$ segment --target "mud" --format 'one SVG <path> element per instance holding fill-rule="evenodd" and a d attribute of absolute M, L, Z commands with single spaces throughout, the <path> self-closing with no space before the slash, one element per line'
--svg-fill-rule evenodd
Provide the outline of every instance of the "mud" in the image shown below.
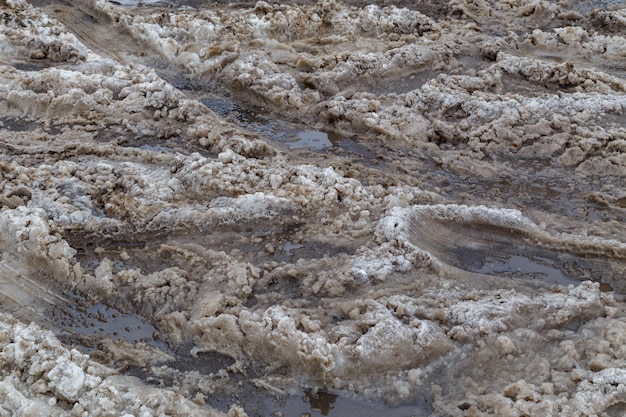
<path fill-rule="evenodd" d="M 624 38 L 625 4 L 617 1 L 401 2 L 265 2 L 0 0 L 0 284 L 0 414 L 12 415 L 357 416 L 620 415 L 626 384 L 624 372 L 626 234 L 624 177 L 626 161 Z"/>

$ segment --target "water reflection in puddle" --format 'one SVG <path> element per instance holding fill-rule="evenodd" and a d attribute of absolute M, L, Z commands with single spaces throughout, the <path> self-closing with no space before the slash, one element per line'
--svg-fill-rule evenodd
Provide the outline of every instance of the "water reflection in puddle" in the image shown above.
<path fill-rule="evenodd" d="M 163 350 L 167 350 L 167 345 L 154 339 L 155 328 L 146 320 L 135 314 L 125 314 L 113 307 L 109 307 L 103 304 L 89 305 L 81 295 L 70 292 L 66 293 L 49 285 L 38 276 L 33 277 L 27 276 L 7 262 L 0 262 L 0 305 L 4 311 L 9 312 L 19 319 L 25 322 L 35 322 L 41 326 L 53 330 L 62 338 L 79 339 L 83 336 L 97 336 L 114 340 L 124 340 L 129 343 L 144 342 Z M 90 350 L 89 346 L 83 346 L 84 350 Z"/>
<path fill-rule="evenodd" d="M 302 124 L 297 125 L 284 120 L 273 118 L 259 110 L 249 109 L 239 105 L 236 101 L 227 98 L 215 96 L 206 96 L 198 100 L 216 114 L 237 125 L 244 129 L 281 144 L 292 150 L 330 151 L 334 154 L 342 154 L 357 158 L 369 164 L 376 164 L 380 161 L 375 160 L 379 154 L 376 150 L 366 146 L 353 138 L 334 131 L 332 128 L 310 129 L 303 128 Z"/>
<path fill-rule="evenodd" d="M 249 131 L 253 132 L 282 144 L 290 149 L 306 149 L 316 151 L 338 149 L 367 161 L 373 160 L 376 156 L 375 152 L 352 139 L 330 130 L 302 129 L 288 123 L 242 107 L 233 100 L 216 97 L 205 97 L 199 101 L 216 114 L 223 117 Z"/>
<path fill-rule="evenodd" d="M 584 279 L 599 282 L 601 291 L 616 291 L 621 293 L 624 289 L 621 283 L 621 272 L 626 266 L 618 259 L 610 261 L 601 257 L 572 253 L 554 248 L 546 248 L 533 245 L 534 238 L 528 233 L 516 229 L 477 222 L 470 223 L 447 221 L 428 215 L 412 220 L 408 236 L 411 243 L 431 254 L 444 264 L 466 271 L 523 281 L 528 284 L 544 286 L 561 285 L 579 285 Z"/>
<path fill-rule="evenodd" d="M 297 140 L 291 142 L 288 146 L 293 149 L 302 148 L 322 149 L 328 147 L 332 146 L 332 144 L 328 137 L 328 133 L 320 131 L 312 130 L 305 131 L 297 132 Z"/>
<path fill-rule="evenodd" d="M 217 114 L 221 116 L 227 116 L 232 113 L 239 110 L 240 108 L 234 101 L 212 97 L 205 97 L 199 101 L 212 111 Z"/>
<path fill-rule="evenodd" d="M 578 285 L 580 281 L 564 274 L 559 268 L 555 266 L 555 260 L 543 257 L 532 258 L 527 256 L 504 254 L 502 255 L 490 255 L 485 257 L 483 266 L 475 271 L 488 274 L 496 274 L 509 273 L 523 275 L 533 279 L 539 279 L 545 282 L 562 285 Z"/>
<path fill-rule="evenodd" d="M 133 313 L 123 313 L 115 308 L 99 303 L 88 307 L 84 305 L 84 300 L 78 295 L 70 294 L 72 302 L 65 306 L 56 306 L 51 312 L 49 317 L 54 323 L 53 327 L 61 339 L 70 341 L 74 344 L 78 344 L 83 351 L 90 352 L 94 350 L 94 343 L 107 339 L 115 341 L 124 341 L 131 344 L 142 342 L 166 352 L 170 352 L 168 346 L 154 337 L 156 330 L 149 321 Z"/>
<path fill-rule="evenodd" d="M 287 256 L 291 256 L 292 255 L 292 251 L 297 250 L 303 248 L 304 245 L 300 244 L 296 244 L 291 242 L 286 242 L 283 247 L 283 250 Z"/>
<path fill-rule="evenodd" d="M 288 123 L 239 106 L 236 102 L 227 99 L 214 97 L 206 97 L 199 101 L 212 111 L 245 129 L 280 143 L 291 149 L 302 149 L 321 150 L 333 146 L 333 134 L 318 130 L 302 130 L 295 126 L 292 126 Z"/>
<path fill-rule="evenodd" d="M 154 340 L 154 333 L 156 330 L 150 323 L 134 314 L 125 314 L 112 307 L 108 307 L 103 304 L 96 304 L 83 312 L 79 312 L 76 317 L 72 326 L 72 330 L 77 333 L 85 335 L 105 335 L 115 341 L 124 340 L 129 343 L 145 342 L 161 349 L 167 349 L 166 344 Z"/>
<path fill-rule="evenodd" d="M 413 416 L 417 417 L 431 415 L 433 408 L 425 401 L 417 403 L 392 407 L 384 404 L 365 401 L 357 401 L 347 397 L 327 392 L 306 390 L 302 396 L 291 396 L 282 401 L 280 405 L 266 403 L 263 407 L 258 413 L 251 412 L 249 416 L 280 416 L 309 417 L 330 416 L 341 417 L 345 416 L 378 417 L 382 415 L 389 417 L 404 417 Z"/>

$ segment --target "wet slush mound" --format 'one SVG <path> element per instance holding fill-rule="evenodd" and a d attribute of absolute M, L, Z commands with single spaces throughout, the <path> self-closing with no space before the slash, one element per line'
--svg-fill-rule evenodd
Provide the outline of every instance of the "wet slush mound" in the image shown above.
<path fill-rule="evenodd" d="M 615 250 L 615 242 L 600 242 L 581 236 L 553 237 L 542 231 L 531 221 L 520 216 L 518 211 L 490 209 L 483 207 L 446 206 L 417 207 L 410 213 L 405 232 L 408 242 L 429 253 L 445 266 L 476 273 L 500 276 L 523 281 L 531 285 L 547 286 L 556 285 L 579 285 L 582 280 L 598 281 L 603 292 L 615 290 L 622 294 L 626 291 L 626 285 L 622 277 L 626 267 L 623 245 L 619 250 Z M 611 251 L 614 256 L 607 256 Z"/>

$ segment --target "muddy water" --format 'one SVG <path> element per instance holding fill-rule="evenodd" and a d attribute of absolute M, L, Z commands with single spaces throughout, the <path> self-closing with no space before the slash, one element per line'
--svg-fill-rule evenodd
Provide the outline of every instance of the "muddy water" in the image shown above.
<path fill-rule="evenodd" d="M 0 334 L 0 397 L 7 413 L 53 415 L 137 414 L 139 410 L 170 415 L 349 416 L 616 415 L 624 406 L 623 339 L 626 335 L 625 129 L 624 2 L 389 2 L 207 2 L 0 1 L 0 133 L 3 152 L 0 158 Z"/>

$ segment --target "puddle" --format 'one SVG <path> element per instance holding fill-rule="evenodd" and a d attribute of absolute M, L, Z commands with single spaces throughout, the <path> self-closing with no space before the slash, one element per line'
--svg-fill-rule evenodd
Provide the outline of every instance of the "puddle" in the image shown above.
<path fill-rule="evenodd" d="M 345 137 L 331 130 L 316 130 L 312 129 L 306 130 L 300 129 L 295 126 L 247 109 L 232 100 L 218 97 L 205 97 L 198 100 L 216 114 L 245 129 L 280 143 L 291 149 L 328 150 L 341 150 L 353 156 L 360 157 L 364 160 L 370 162 L 377 156 L 376 152 L 350 138 Z"/>
<path fill-rule="evenodd" d="M 284 251 L 286 255 L 290 256 L 292 255 L 292 251 L 300 249 L 304 247 L 304 245 L 300 244 L 295 244 L 291 242 L 287 242 L 283 247 L 283 251 Z"/>
<path fill-rule="evenodd" d="M 323 416 L 340 417 L 352 416 L 367 417 L 378 417 L 382 415 L 389 417 L 423 417 L 432 415 L 433 410 L 429 400 L 422 398 L 403 405 L 389 405 L 379 401 L 371 401 L 355 398 L 348 394 L 306 390 L 299 395 L 274 393 L 269 395 L 264 382 L 254 383 L 245 376 L 235 373 L 228 376 L 239 384 L 239 394 L 235 396 L 228 392 L 221 392 L 219 386 L 211 395 L 211 406 L 226 413 L 232 404 L 239 404 L 244 408 L 249 417 L 319 417 Z M 233 360 L 217 353 L 212 352 L 192 358 L 187 355 L 178 355 L 177 361 L 168 365 L 179 371 L 196 371 L 209 377 L 234 364 Z M 132 367 L 125 373 L 142 379 L 148 384 L 159 386 L 169 386 L 173 383 L 172 376 L 154 370 L 150 367 L 142 368 Z M 249 370 L 253 374 L 248 376 L 254 377 L 254 370 Z"/>
<path fill-rule="evenodd" d="M 524 281 L 528 284 L 550 287 L 554 285 L 578 285 L 584 280 L 592 280 L 600 283 L 602 291 L 624 291 L 624 285 L 621 278 L 626 264 L 619 260 L 610 261 L 596 256 L 571 253 L 561 250 L 537 246 L 533 244 L 537 238 L 530 233 L 511 227 L 500 226 L 477 220 L 476 223 L 448 221 L 426 214 L 416 216 L 409 227 L 408 234 L 409 241 L 416 246 L 430 253 L 443 263 L 465 271 Z"/>
<path fill-rule="evenodd" d="M 317 130 L 303 130 L 295 126 L 283 121 L 243 107 L 234 101 L 228 99 L 215 97 L 206 97 L 198 100 L 215 113 L 238 125 L 244 129 L 278 142 L 291 149 L 300 149 L 321 150 L 333 146 L 333 140 L 337 139 L 335 134 Z"/>
<path fill-rule="evenodd" d="M 283 416 L 306 417 L 332 416 L 339 417 L 349 416 L 376 417 L 383 415 L 387 417 L 406 417 L 413 416 L 417 417 L 431 415 L 433 409 L 425 402 L 393 407 L 384 404 L 364 401 L 359 401 L 339 395 L 321 391 L 315 392 L 308 390 L 300 397 L 294 396 L 286 398 L 278 408 L 267 403 L 264 407 L 266 411 L 260 410 L 256 414 L 253 410 L 248 412 L 250 417 L 259 417 L 283 415 Z"/>
<path fill-rule="evenodd" d="M 152 324 L 147 320 L 134 313 L 123 313 L 114 307 L 99 303 L 90 306 L 84 298 L 77 294 L 71 292 L 67 294 L 67 300 L 64 304 L 57 303 L 49 312 L 48 316 L 43 324 L 48 324 L 48 327 L 55 331 L 60 339 L 78 346 L 86 353 L 92 352 L 103 337 L 115 341 L 125 341 L 131 344 L 142 342 L 166 352 L 170 352 L 168 346 L 164 343 L 154 338 L 156 330 Z"/>
<path fill-rule="evenodd" d="M 322 149 L 333 146 L 331 142 L 328 137 L 328 133 L 320 131 L 312 130 L 298 132 L 296 136 L 296 140 L 292 141 L 287 144 L 291 149 L 298 149 L 302 148 L 315 149 Z"/>
<path fill-rule="evenodd" d="M 103 304 L 97 304 L 85 310 L 74 310 L 71 321 L 65 324 L 74 334 L 90 336 L 91 335 L 103 335 L 115 341 L 123 340 L 131 344 L 140 342 L 144 342 L 154 347 L 167 351 L 168 349 L 167 345 L 154 339 L 155 328 L 145 320 L 134 314 L 128 314 L 122 313 L 113 307 L 109 307 Z"/>
<path fill-rule="evenodd" d="M 169 350 L 165 344 L 154 339 L 153 335 L 156 330 L 148 321 L 135 314 L 125 314 L 114 308 L 102 304 L 88 305 L 82 297 L 71 292 L 67 292 L 53 287 L 45 276 L 28 277 L 6 262 L 0 262 L 0 303 L 2 311 L 11 313 L 17 318 L 25 322 L 33 321 L 43 327 L 54 331 L 60 338 L 76 340 L 83 336 L 98 336 L 107 337 L 113 340 L 124 340 L 130 343 L 144 342 L 162 350 Z M 85 351 L 90 351 L 91 347 L 82 345 Z"/>
<path fill-rule="evenodd" d="M 329 134 L 329 139 L 333 144 L 333 148 L 328 149 L 334 154 L 344 156 L 345 156 L 354 160 L 362 162 L 371 167 L 380 165 L 381 161 L 378 157 L 387 153 L 381 149 L 377 149 L 375 144 L 368 143 L 367 146 L 351 138 L 347 138 L 337 134 Z M 361 181 L 367 183 L 367 178 L 362 178 Z"/>
<path fill-rule="evenodd" d="M 181 136 L 173 136 L 166 138 L 161 138 L 150 135 L 138 135 L 127 129 L 116 128 L 118 129 L 109 128 L 97 131 L 94 136 L 94 141 L 101 143 L 111 143 L 118 146 L 141 149 L 153 152 L 157 152 L 173 154 L 175 153 L 188 154 L 195 152 L 205 156 L 209 156 L 210 152 L 191 141 L 186 140 L 186 138 Z"/>
<path fill-rule="evenodd" d="M 240 110 L 240 106 L 235 102 L 230 100 L 213 97 L 207 97 L 202 99 L 199 101 L 212 111 L 217 114 L 221 116 L 227 116 L 232 113 Z"/>
<path fill-rule="evenodd" d="M 565 275 L 562 270 L 556 267 L 554 259 L 542 257 L 535 257 L 520 255 L 514 255 L 505 252 L 504 254 L 490 254 L 483 257 L 482 267 L 476 269 L 472 272 L 476 272 L 493 275 L 505 275 L 543 281 L 550 284 L 566 285 L 578 285 L 580 280 Z"/>

